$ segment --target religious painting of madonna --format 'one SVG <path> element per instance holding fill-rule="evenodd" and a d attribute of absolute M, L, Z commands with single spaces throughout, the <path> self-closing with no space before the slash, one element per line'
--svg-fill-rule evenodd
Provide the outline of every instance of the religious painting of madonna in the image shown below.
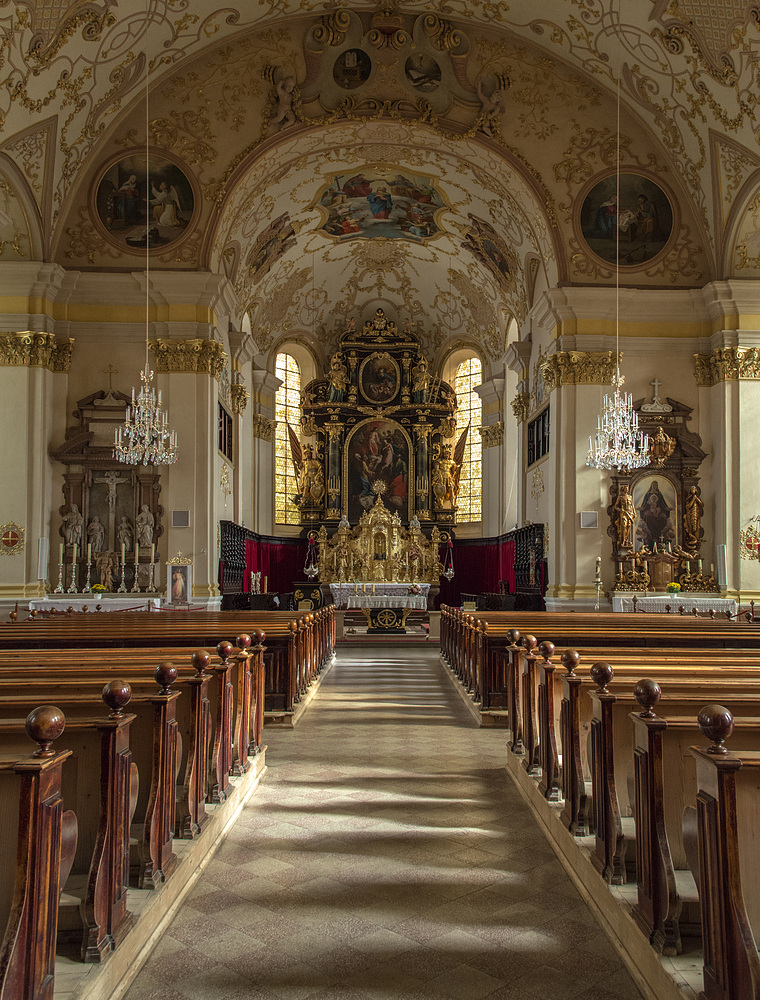
<path fill-rule="evenodd" d="M 438 219 L 440 214 L 450 206 L 438 188 L 436 178 L 403 172 L 400 168 L 390 167 L 366 167 L 353 174 L 333 174 L 331 180 L 318 198 L 316 204 L 322 215 L 321 232 L 337 238 L 361 237 L 408 238 L 419 240 L 434 238 L 442 232 Z"/>
<path fill-rule="evenodd" d="M 678 540 L 678 516 L 676 492 L 672 483 L 665 477 L 644 476 L 636 482 L 633 488 L 633 495 L 636 517 L 634 544 L 637 551 L 645 545 L 650 551 L 654 549 L 655 543 L 658 547 L 675 546 Z"/>
<path fill-rule="evenodd" d="M 348 487 L 347 494 L 348 503 L 346 513 L 350 522 L 355 525 L 364 513 L 372 507 L 379 492 L 386 507 L 393 513 L 399 514 L 403 521 L 408 521 L 409 489 L 409 439 L 399 424 L 392 420 L 380 419 L 370 419 L 357 426 L 347 441 L 345 460 Z"/>
<path fill-rule="evenodd" d="M 647 263 L 663 250 L 671 236 L 674 222 L 672 205 L 660 186 L 648 178 L 634 173 L 620 173 L 620 193 L 618 201 L 616 174 L 612 174 L 597 182 L 586 196 L 582 204 L 580 216 L 580 228 L 584 239 L 591 250 L 608 264 L 615 264 L 619 239 L 619 251 L 617 258 L 619 265 L 633 267 Z"/>
<path fill-rule="evenodd" d="M 122 249 L 145 252 L 146 248 L 162 248 L 174 242 L 182 236 L 190 223 L 195 205 L 194 193 L 190 181 L 181 168 L 166 158 L 158 156 L 150 158 L 150 175 L 146 178 L 145 154 L 133 154 L 121 158 L 109 166 L 103 173 L 96 188 L 94 209 L 96 217 L 112 242 Z"/>

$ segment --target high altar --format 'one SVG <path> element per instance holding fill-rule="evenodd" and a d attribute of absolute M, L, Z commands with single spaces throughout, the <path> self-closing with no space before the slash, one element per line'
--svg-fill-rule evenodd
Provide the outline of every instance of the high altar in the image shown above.
<path fill-rule="evenodd" d="M 450 385 L 433 371 L 408 321 L 403 331 L 379 309 L 359 332 L 350 320 L 327 372 L 308 384 L 302 394 L 301 440 L 291 428 L 291 447 L 299 485 L 297 501 L 304 526 L 322 525 L 317 532 L 319 581 L 323 584 L 339 584 L 374 585 L 376 597 L 380 588 L 398 584 L 436 586 L 443 569 L 439 546 L 450 543 L 447 528 L 454 524 L 460 471 L 469 428 L 454 441 L 456 397 Z"/>

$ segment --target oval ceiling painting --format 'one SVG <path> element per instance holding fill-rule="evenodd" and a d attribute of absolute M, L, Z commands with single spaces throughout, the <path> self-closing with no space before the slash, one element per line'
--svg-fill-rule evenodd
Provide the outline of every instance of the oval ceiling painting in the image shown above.
<path fill-rule="evenodd" d="M 661 187 L 649 178 L 635 173 L 621 173 L 618 192 L 617 176 L 612 174 L 597 182 L 586 195 L 581 207 L 580 226 L 584 240 L 592 251 L 608 264 L 633 267 L 647 263 L 663 250 L 673 232 L 673 210 L 669 199 Z"/>

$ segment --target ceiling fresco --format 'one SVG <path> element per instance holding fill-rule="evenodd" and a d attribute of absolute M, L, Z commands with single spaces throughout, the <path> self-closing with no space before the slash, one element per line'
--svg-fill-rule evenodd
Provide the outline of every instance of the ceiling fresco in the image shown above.
<path fill-rule="evenodd" d="M 614 222 L 625 229 L 624 281 L 640 287 L 698 286 L 724 275 L 756 276 L 760 259 L 757 5 L 737 2 L 569 0 L 451 1 L 431 12 L 425 2 L 341 8 L 308 0 L 277 0 L 220 8 L 209 0 L 71 1 L 62 17 L 51 18 L 48 3 L 0 0 L 0 156 L 16 168 L 3 171 L 0 204 L 2 259 L 30 254 L 32 244 L 67 268 L 135 268 L 135 252 L 150 248 L 153 267 L 217 270 L 227 275 L 263 352 L 288 328 L 331 340 L 347 314 L 381 306 L 399 320 L 418 324 L 433 351 L 454 336 L 477 339 L 495 359 L 503 349 L 503 316 L 524 320 L 532 304 L 527 262 L 538 259 L 545 283 L 605 284 L 615 277 L 602 214 L 617 163 L 631 180 Z M 146 143 L 146 70 L 149 75 L 148 133 L 154 164 L 141 172 L 132 160 Z"/>

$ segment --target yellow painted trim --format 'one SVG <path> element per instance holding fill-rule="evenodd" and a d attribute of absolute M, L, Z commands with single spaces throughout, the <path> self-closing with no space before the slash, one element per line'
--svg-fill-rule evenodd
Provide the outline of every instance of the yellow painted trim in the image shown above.
<path fill-rule="evenodd" d="M 501 405 L 497 399 L 486 404 L 482 404 L 481 412 L 483 416 L 489 415 L 493 413 L 498 413 L 501 409 Z"/>
<path fill-rule="evenodd" d="M 709 336 L 711 327 L 708 323 L 690 322 L 653 321 L 644 323 L 627 322 L 621 321 L 619 327 L 620 337 L 637 338 L 657 337 L 663 339 L 683 339 Z M 551 338 L 556 340 L 563 336 L 587 335 L 605 337 L 615 336 L 615 321 L 596 318 L 590 319 L 579 317 L 563 321 L 552 329 Z M 719 322 L 713 332 L 729 328 L 725 323 Z"/>
<path fill-rule="evenodd" d="M 10 296 L 0 296 L 0 311 L 10 314 L 26 314 L 46 315 L 57 321 L 112 323 L 145 323 L 145 305 L 116 305 L 112 302 L 104 303 L 55 303 L 44 297 L 32 296 Z M 216 313 L 210 308 L 191 303 L 172 303 L 167 305 L 151 306 L 148 319 L 152 322 L 195 322 L 216 325 Z"/>
<path fill-rule="evenodd" d="M 47 594 L 47 589 L 44 582 L 37 582 L 32 584 L 10 584 L 0 585 L 0 599 L 7 600 L 19 600 L 38 599 L 43 597 Z"/>

